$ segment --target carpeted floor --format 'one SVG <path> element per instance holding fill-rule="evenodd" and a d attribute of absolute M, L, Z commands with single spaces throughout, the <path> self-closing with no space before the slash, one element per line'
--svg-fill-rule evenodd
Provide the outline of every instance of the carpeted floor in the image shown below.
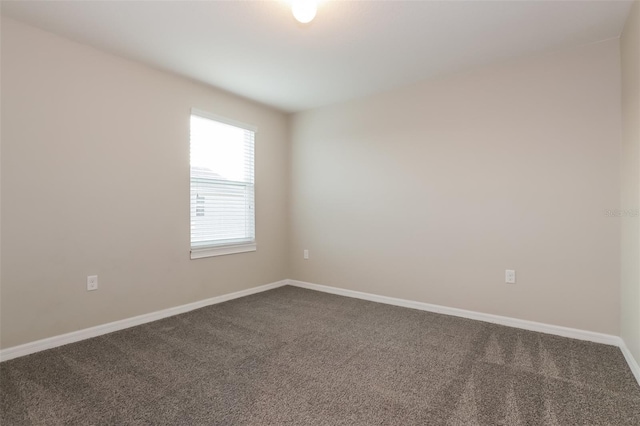
<path fill-rule="evenodd" d="M 1 425 L 132 425 L 521 425 L 640 425 L 640 389 L 617 348 L 447 316 L 380 304 L 291 287 L 284 287 L 0 364 Z"/>

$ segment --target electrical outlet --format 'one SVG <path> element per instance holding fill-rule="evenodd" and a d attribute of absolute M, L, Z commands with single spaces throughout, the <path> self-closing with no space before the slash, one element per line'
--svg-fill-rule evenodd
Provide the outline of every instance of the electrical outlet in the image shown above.
<path fill-rule="evenodd" d="M 305 260 L 308 260 L 309 258 L 309 250 L 307 249 L 306 248 L 303 252 L 303 256 Z"/>
<path fill-rule="evenodd" d="M 88 276 L 87 279 L 87 291 L 93 291 L 98 289 L 98 276 L 96 275 L 92 275 L 94 276 Z"/>
<path fill-rule="evenodd" d="M 516 282 L 516 271 L 514 270 L 505 270 L 505 281 L 506 283 L 515 284 Z"/>

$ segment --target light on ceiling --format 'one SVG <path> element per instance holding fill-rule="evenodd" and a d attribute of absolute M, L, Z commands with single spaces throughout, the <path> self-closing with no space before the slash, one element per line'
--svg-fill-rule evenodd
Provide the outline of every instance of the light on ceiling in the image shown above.
<path fill-rule="evenodd" d="M 317 0 L 292 0 L 292 12 L 295 19 L 304 24 L 308 23 L 313 20 L 316 14 L 317 10 Z"/>

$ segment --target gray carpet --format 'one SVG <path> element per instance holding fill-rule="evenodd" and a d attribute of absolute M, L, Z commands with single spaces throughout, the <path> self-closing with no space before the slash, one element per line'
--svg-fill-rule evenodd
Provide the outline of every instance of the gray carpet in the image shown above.
<path fill-rule="evenodd" d="M 139 425 L 566 425 L 640 425 L 640 389 L 617 348 L 447 316 L 341 297 L 292 287 L 284 287 L 0 364 L 1 425 Z"/>

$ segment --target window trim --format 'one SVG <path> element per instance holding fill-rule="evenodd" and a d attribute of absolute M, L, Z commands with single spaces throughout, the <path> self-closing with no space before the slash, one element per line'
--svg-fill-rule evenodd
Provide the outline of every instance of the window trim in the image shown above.
<path fill-rule="evenodd" d="M 237 244 L 233 244 L 210 246 L 206 246 L 195 248 L 191 248 L 190 255 L 191 260 L 216 256 L 220 256 L 239 253 L 250 252 L 257 251 L 257 245 L 255 241 L 249 242 Z"/>
<path fill-rule="evenodd" d="M 210 113 L 206 111 L 195 108 L 191 108 L 191 115 L 195 115 L 215 121 L 254 132 L 254 134 L 258 134 L 258 129 L 256 126 L 245 123 L 214 114 Z"/>
<path fill-rule="evenodd" d="M 190 260 L 218 256 L 257 251 L 257 244 L 255 240 L 255 229 L 254 231 L 254 239 L 250 241 L 230 242 L 212 245 L 205 245 L 198 247 L 190 247 Z M 191 108 L 190 115 L 194 115 L 253 132 L 255 136 L 258 132 L 258 127 L 245 123 L 214 114 L 195 108 Z M 253 207 L 254 221 L 254 228 L 256 219 L 255 214 L 255 180 L 253 184 L 254 190 L 254 203 Z M 254 162 L 255 160 L 255 147 L 254 149 Z"/>

